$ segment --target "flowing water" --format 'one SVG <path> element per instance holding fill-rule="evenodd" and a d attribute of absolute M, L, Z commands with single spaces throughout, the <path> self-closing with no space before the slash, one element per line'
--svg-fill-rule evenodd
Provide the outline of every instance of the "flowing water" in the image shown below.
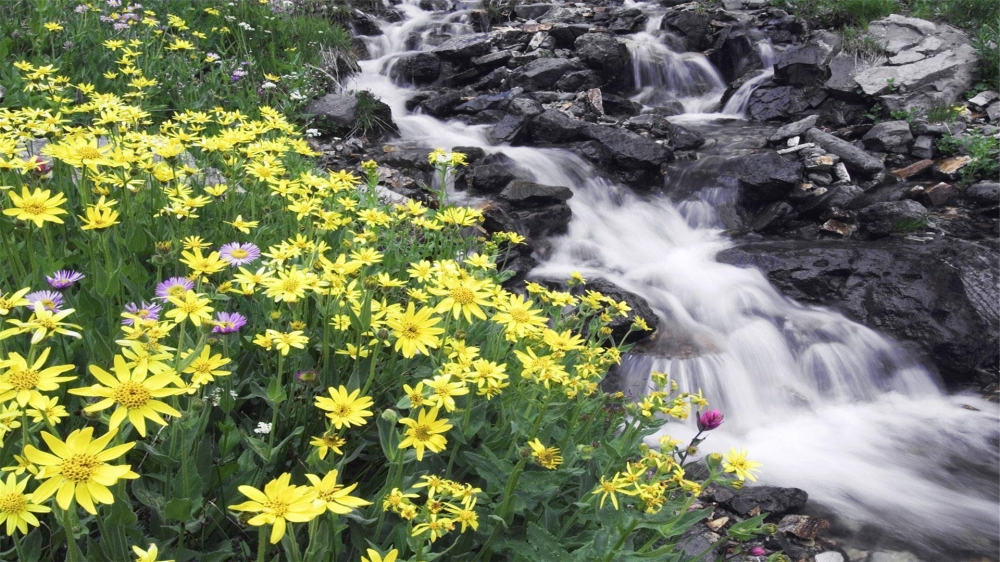
<path fill-rule="evenodd" d="M 369 89 L 390 105 L 404 141 L 430 147 L 479 146 L 490 152 L 501 151 L 542 183 L 572 187 L 572 219 L 567 234 L 553 240 L 552 250 L 531 275 L 564 278 L 573 270 L 589 278 L 602 277 L 646 298 L 661 319 L 660 336 L 651 352 L 626 357 L 621 370 L 633 391 L 645 392 L 651 370 L 666 371 L 687 390 L 701 389 L 712 404 L 726 412 L 726 422 L 704 445 L 709 451 L 744 445 L 763 466 L 762 483 L 804 488 L 815 502 L 843 518 L 843 526 L 872 526 L 931 560 L 958 560 L 956 550 L 995 556 L 998 535 L 997 406 L 974 397 L 943 394 L 933 376 L 894 342 L 830 310 L 799 304 L 782 296 L 759 271 L 718 263 L 714 256 L 731 244 L 722 231 L 736 195 L 733 184 L 719 174 L 727 160 L 769 132 L 733 119 L 743 113 L 751 90 L 769 78 L 774 55 L 769 42 L 756 45 L 765 70 L 734 93 L 725 108 L 718 108 L 725 84 L 705 57 L 697 53 L 676 53 L 665 44 L 669 38 L 658 30 L 662 9 L 634 3 L 651 15 L 646 30 L 624 38 L 634 57 L 635 99 L 648 106 L 680 102 L 686 113 L 676 119 L 716 140 L 698 161 L 671 170 L 664 192 L 688 194 L 677 202 L 662 194 L 641 196 L 604 178 L 586 162 L 563 150 L 491 146 L 484 126 L 467 126 L 405 111 L 405 101 L 413 92 L 397 85 L 385 75 L 396 57 L 408 51 L 434 48 L 428 38 L 471 31 L 467 12 L 427 13 L 411 2 L 398 6 L 404 21 L 381 25 L 386 35 L 365 39 L 375 59 L 361 62 L 362 72 L 351 79 L 348 89 Z M 688 425 L 669 424 L 666 431 L 678 438 L 690 437 L 696 431 Z"/>

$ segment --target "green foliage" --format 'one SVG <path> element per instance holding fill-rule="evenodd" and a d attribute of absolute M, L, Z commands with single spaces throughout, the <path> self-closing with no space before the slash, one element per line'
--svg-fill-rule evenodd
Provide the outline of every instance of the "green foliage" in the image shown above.
<path fill-rule="evenodd" d="M 489 27 L 501 23 L 511 21 L 515 15 L 514 10 L 517 6 L 521 4 L 523 0 L 481 0 L 481 7 L 486 24 L 485 27 Z"/>
<path fill-rule="evenodd" d="M 869 64 L 887 55 L 884 42 L 869 33 L 865 26 L 849 26 L 842 29 L 843 45 L 843 52 L 852 55 L 863 64 Z"/>
<path fill-rule="evenodd" d="M 902 219 L 894 224 L 892 230 L 896 233 L 909 233 L 923 230 L 928 224 L 926 218 L 920 217 L 922 218 Z"/>
<path fill-rule="evenodd" d="M 900 110 L 890 112 L 890 117 L 894 120 L 904 120 L 912 125 L 922 114 L 922 111 L 918 108 L 914 107 L 904 111 Z"/>
<path fill-rule="evenodd" d="M 869 22 L 899 11 L 900 7 L 898 0 L 772 0 L 776 6 L 790 11 L 820 26 L 845 27 L 857 26 L 866 27 Z"/>

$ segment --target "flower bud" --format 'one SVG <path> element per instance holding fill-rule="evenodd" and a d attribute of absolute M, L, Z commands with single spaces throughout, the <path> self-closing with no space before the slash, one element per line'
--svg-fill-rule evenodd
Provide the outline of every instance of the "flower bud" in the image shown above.
<path fill-rule="evenodd" d="M 778 531 L 778 526 L 772 523 L 768 523 L 761 526 L 760 528 L 762 533 L 769 535 L 775 535 Z"/>
<path fill-rule="evenodd" d="M 730 483 L 731 488 L 735 490 L 739 490 L 743 488 L 745 483 L 745 481 L 741 480 L 732 480 Z"/>
<path fill-rule="evenodd" d="M 383 341 L 388 339 L 390 334 L 389 330 L 385 328 L 379 328 L 376 333 L 377 339 Z"/>
<path fill-rule="evenodd" d="M 762 547 L 756 546 L 749 549 L 748 553 L 752 556 L 766 556 L 766 550 Z"/>
<path fill-rule="evenodd" d="M 698 450 L 697 447 L 692 445 L 692 446 L 687 447 L 686 452 L 688 456 L 691 456 L 696 455 Z"/>
<path fill-rule="evenodd" d="M 305 370 L 296 373 L 296 379 L 301 383 L 308 384 L 312 383 L 316 381 L 318 377 L 318 373 L 314 370 Z"/>
<path fill-rule="evenodd" d="M 700 414 L 697 419 L 697 426 L 700 431 L 708 431 L 718 428 L 723 422 L 724 417 L 720 410 L 712 409 Z"/>
<path fill-rule="evenodd" d="M 395 410 L 390 408 L 382 412 L 381 417 L 385 420 L 391 423 L 395 423 L 399 419 L 398 414 Z"/>

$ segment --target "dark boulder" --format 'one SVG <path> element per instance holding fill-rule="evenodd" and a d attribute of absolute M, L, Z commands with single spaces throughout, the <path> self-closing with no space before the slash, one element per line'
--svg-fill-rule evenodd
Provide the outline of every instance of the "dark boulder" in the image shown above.
<path fill-rule="evenodd" d="M 519 115 L 505 114 L 496 124 L 489 134 L 494 143 L 511 144 L 519 142 L 527 137 L 529 120 L 528 117 Z"/>
<path fill-rule="evenodd" d="M 913 138 L 908 121 L 898 121 L 887 121 L 876 124 L 865 134 L 862 140 L 867 149 L 879 152 L 905 152 Z"/>
<path fill-rule="evenodd" d="M 807 196 L 797 202 L 795 208 L 800 217 L 813 219 L 822 217 L 836 209 L 845 209 L 854 201 L 861 196 L 864 192 L 859 186 L 849 185 L 836 185 L 826 188 L 825 192 Z"/>
<path fill-rule="evenodd" d="M 454 111 L 457 113 L 463 113 L 474 114 L 484 110 L 493 109 L 505 110 L 510 101 L 523 92 L 519 87 L 515 89 L 500 93 L 494 94 L 482 94 L 455 107 Z"/>
<path fill-rule="evenodd" d="M 781 515 L 798 510 L 805 506 L 808 500 L 808 494 L 803 490 L 796 488 L 786 488 L 767 486 L 753 486 L 735 490 L 728 488 L 715 488 L 712 498 L 718 503 L 737 514 L 745 516 L 755 509 L 762 513 L 767 513 L 771 515 Z"/>
<path fill-rule="evenodd" d="M 750 231 L 763 233 L 776 232 L 781 230 L 796 216 L 795 209 L 788 203 L 784 201 L 777 201 L 769 204 L 754 215 L 748 226 Z"/>
<path fill-rule="evenodd" d="M 522 4 L 514 6 L 514 11 L 518 16 L 527 20 L 536 20 L 543 16 L 551 10 L 553 6 L 552 4 L 540 3 L 535 3 L 531 4 Z"/>
<path fill-rule="evenodd" d="M 748 116 L 754 120 L 760 121 L 783 120 L 796 116 L 810 108 L 810 103 L 807 97 L 807 91 L 800 87 L 788 86 L 762 87 L 755 90 L 750 96 L 747 107 Z"/>
<path fill-rule="evenodd" d="M 523 208 L 544 206 L 566 201 L 573 196 L 572 190 L 563 186 L 557 186 L 545 185 L 523 180 L 513 180 L 499 193 L 499 197 L 514 206 Z"/>
<path fill-rule="evenodd" d="M 688 51 L 703 51 L 711 47 L 709 42 L 711 17 L 708 13 L 700 13 L 694 10 L 679 10 L 666 13 L 662 21 L 661 28 L 681 38 Z"/>
<path fill-rule="evenodd" d="M 399 133 L 398 128 L 393 120 L 389 106 L 367 91 L 360 91 L 355 93 L 337 94 L 328 94 L 309 103 L 304 110 L 304 114 L 311 116 L 313 124 L 323 136 L 345 136 L 362 133 L 372 140 L 385 138 Z M 366 120 L 373 125 L 366 130 L 359 127 L 359 111 L 364 111 Z"/>
<path fill-rule="evenodd" d="M 830 77 L 829 63 L 838 50 L 841 42 L 836 33 L 820 32 L 805 44 L 791 46 L 783 51 L 777 58 L 774 66 L 775 80 L 782 84 L 801 86 L 810 86 L 824 83 Z"/>
<path fill-rule="evenodd" d="M 749 35 L 745 28 L 734 26 L 728 26 L 717 34 L 714 43 L 707 54 L 710 62 L 719 70 L 724 82 L 730 83 L 750 70 L 763 67 L 762 62 L 754 46 L 756 40 Z"/>
<path fill-rule="evenodd" d="M 573 143 L 565 144 L 562 146 L 568 150 L 587 160 L 599 168 L 604 169 L 608 169 L 612 164 L 612 153 L 603 145 L 595 141 L 585 141 Z"/>
<path fill-rule="evenodd" d="M 508 184 L 517 178 L 517 176 L 510 166 L 498 164 L 482 164 L 472 168 L 470 182 L 472 189 L 478 192 L 485 193 L 498 193 Z"/>
<path fill-rule="evenodd" d="M 507 50 L 502 50 L 477 57 L 472 58 L 471 62 L 474 66 L 485 69 L 492 69 L 503 66 L 511 59 L 513 55 L 511 51 Z"/>
<path fill-rule="evenodd" d="M 840 157 L 848 169 L 870 177 L 884 170 L 884 165 L 879 159 L 848 142 L 816 128 L 805 131 L 803 138 L 806 142 L 810 142 L 831 153 Z"/>
<path fill-rule="evenodd" d="M 608 93 L 602 92 L 602 105 L 605 114 L 614 117 L 629 117 L 639 115 L 642 109 L 641 104 L 624 97 Z"/>
<path fill-rule="evenodd" d="M 389 76 L 398 82 L 420 86 L 432 83 L 437 80 L 441 72 L 441 60 L 431 53 L 422 52 L 402 56 L 395 60 L 389 72 Z"/>
<path fill-rule="evenodd" d="M 996 182 L 983 181 L 972 185 L 965 190 L 962 195 L 962 197 L 976 206 L 993 206 L 1000 205 L 1000 183 Z"/>
<path fill-rule="evenodd" d="M 907 342 L 938 370 L 948 385 L 967 384 L 976 378 L 980 370 L 996 373 L 998 362 L 1000 323 L 1000 277 L 994 258 L 997 251 L 996 242 L 976 243 L 940 236 L 928 241 L 897 237 L 870 242 L 830 240 L 805 244 L 799 240 L 754 242 L 720 252 L 718 261 L 760 269 L 786 295 L 801 302 L 837 308 L 856 321 Z"/>
<path fill-rule="evenodd" d="M 520 227 L 516 230 L 529 238 L 536 238 L 564 234 L 568 231 L 568 226 L 572 216 L 572 211 L 567 203 L 557 203 L 551 205 L 520 209 L 512 209 L 510 215 Z"/>
<path fill-rule="evenodd" d="M 431 97 L 420 103 L 419 107 L 426 113 L 437 118 L 444 118 L 450 116 L 458 105 L 462 103 L 462 94 L 456 91 L 451 91 Z"/>
<path fill-rule="evenodd" d="M 872 238 L 880 238 L 888 236 L 895 232 L 906 232 L 922 228 L 926 223 L 927 211 L 924 206 L 914 200 L 904 200 L 891 202 L 877 203 L 858 210 L 857 217 L 863 232 Z"/>
<path fill-rule="evenodd" d="M 561 78 L 554 84 L 554 88 L 559 91 L 572 92 L 577 92 L 599 87 L 604 81 L 598 73 L 592 70 L 583 70 L 568 73 Z"/>
<path fill-rule="evenodd" d="M 631 63 L 630 53 L 624 44 L 620 42 L 612 35 L 605 33 L 597 33 L 591 32 L 577 38 L 573 44 L 577 55 L 585 65 L 599 74 L 604 84 L 612 82 L 618 78 L 624 73 L 630 71 Z"/>
<path fill-rule="evenodd" d="M 809 129 L 814 127 L 818 119 L 818 115 L 812 115 L 795 122 L 783 125 L 768 139 L 772 142 L 781 142 L 793 137 L 800 136 Z"/>
<path fill-rule="evenodd" d="M 532 119 L 530 127 L 532 139 L 536 142 L 545 143 L 560 143 L 574 141 L 580 138 L 587 123 L 569 116 L 558 110 L 546 110 Z"/>
<path fill-rule="evenodd" d="M 431 51 L 443 60 L 459 62 L 476 57 L 482 56 L 490 52 L 493 44 L 497 39 L 496 35 L 492 33 L 478 33 L 474 34 L 461 35 L 448 40 Z"/>
<path fill-rule="evenodd" d="M 580 64 L 566 59 L 545 57 L 537 59 L 518 69 L 511 75 L 510 80 L 512 84 L 522 87 L 526 90 L 531 91 L 547 90 L 552 88 L 556 82 L 566 74 L 574 71 L 583 70 Z"/>
<path fill-rule="evenodd" d="M 738 180 L 739 190 L 737 198 L 739 204 L 744 208 L 755 209 L 772 202 L 785 198 L 800 180 L 804 166 L 798 161 L 789 159 L 770 151 L 764 151 L 741 157 L 736 164 L 736 170 L 734 174 Z"/>
<path fill-rule="evenodd" d="M 614 171 L 619 178 L 635 187 L 648 187 L 648 183 L 659 177 L 660 167 L 673 159 L 673 150 L 650 139 L 629 131 L 617 128 L 599 125 L 588 125 L 583 130 L 583 136 L 604 145 L 610 152 L 616 165 Z"/>

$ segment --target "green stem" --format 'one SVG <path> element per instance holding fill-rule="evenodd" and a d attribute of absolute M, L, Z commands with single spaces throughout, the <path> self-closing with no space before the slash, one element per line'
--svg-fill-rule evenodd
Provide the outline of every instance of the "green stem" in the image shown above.
<path fill-rule="evenodd" d="M 67 551 L 66 562 L 83 562 L 83 557 L 76 542 L 73 532 L 73 528 L 75 525 L 75 504 L 63 512 L 62 525 L 63 525 L 67 543 Z"/>
<path fill-rule="evenodd" d="M 278 411 L 278 403 L 273 403 L 272 407 L 271 430 L 268 437 L 268 446 L 269 455 L 273 448 L 275 435 L 276 435 Z M 279 351 L 277 363 L 277 380 L 279 388 L 283 385 L 283 356 Z"/>
<path fill-rule="evenodd" d="M 614 559 L 615 556 L 627 539 L 635 529 L 639 523 L 639 519 L 633 519 L 629 526 L 625 529 L 614 547 L 609 551 L 608 555 L 604 558 L 604 562 L 609 562 Z"/>
<path fill-rule="evenodd" d="M 267 541 L 266 526 L 260 525 L 258 532 L 258 543 L 257 556 L 256 558 L 257 562 L 265 562 L 266 560 Z"/>

